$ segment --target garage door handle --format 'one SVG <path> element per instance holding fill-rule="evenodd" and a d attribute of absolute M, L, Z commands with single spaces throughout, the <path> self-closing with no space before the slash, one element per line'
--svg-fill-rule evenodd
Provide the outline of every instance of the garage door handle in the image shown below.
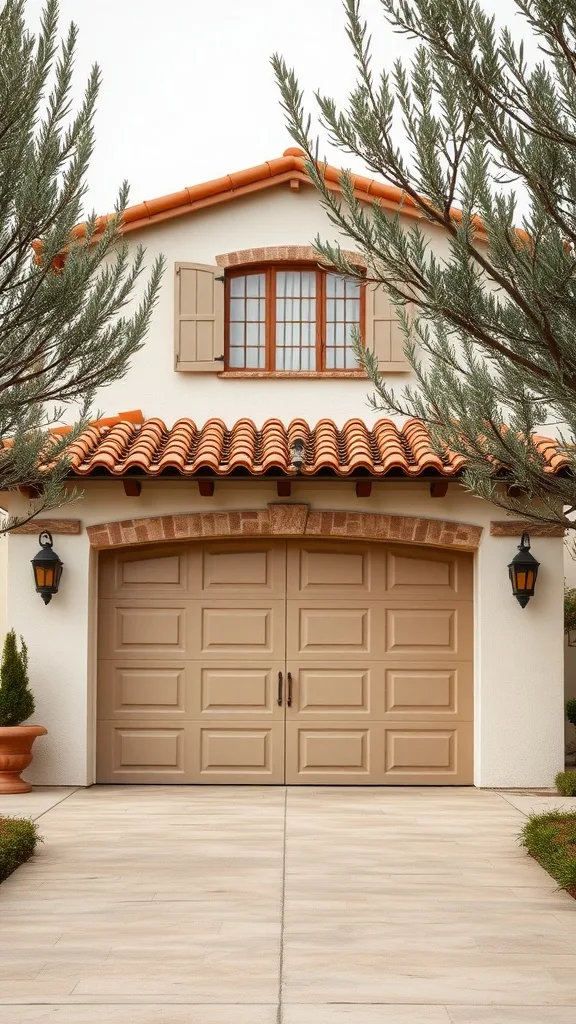
<path fill-rule="evenodd" d="M 290 707 L 292 706 L 292 675 L 289 671 L 287 674 L 288 687 L 287 702 L 287 706 Z"/>
<path fill-rule="evenodd" d="M 278 673 L 278 687 L 277 703 L 280 707 L 283 702 L 283 675 L 280 670 Z"/>

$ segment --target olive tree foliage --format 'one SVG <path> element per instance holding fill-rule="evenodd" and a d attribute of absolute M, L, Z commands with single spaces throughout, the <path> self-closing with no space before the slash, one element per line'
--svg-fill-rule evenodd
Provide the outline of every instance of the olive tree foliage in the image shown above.
<path fill-rule="evenodd" d="M 94 146 L 94 112 L 100 84 L 100 69 L 93 67 L 77 112 L 72 111 L 71 94 L 77 30 L 73 23 L 62 41 L 58 36 L 58 6 L 56 0 L 47 0 L 36 36 L 27 29 L 25 0 L 5 0 L 0 13 L 0 492 L 24 486 L 39 494 L 26 515 L 0 521 L 0 533 L 47 509 L 57 507 L 77 496 L 63 486 L 68 467 L 64 449 L 86 424 L 95 391 L 124 376 L 131 356 L 141 347 L 158 291 L 162 270 L 161 259 L 152 265 L 141 302 L 131 304 L 135 283 L 144 270 L 144 252 L 141 248 L 130 258 L 120 232 L 122 214 L 129 198 L 126 183 L 120 189 L 113 216 L 103 222 L 92 215 L 86 219 L 84 232 L 72 236 L 72 229 L 85 215 L 86 176 Z M 49 432 L 70 403 L 78 407 L 77 422 L 71 433 L 59 439 Z"/>
<path fill-rule="evenodd" d="M 410 57 L 377 70 L 360 0 L 344 0 L 346 26 L 358 78 L 342 109 L 321 91 L 315 94 L 321 131 L 341 150 L 358 158 L 377 177 L 403 191 L 403 204 L 396 215 L 377 201 L 367 204 L 356 197 L 350 173 L 342 173 L 339 193 L 326 186 L 312 123 L 295 73 L 278 54 L 271 58 L 291 136 L 306 151 L 308 173 L 337 232 L 351 239 L 367 262 L 367 276 L 388 288 L 404 329 L 406 354 L 415 374 L 416 385 L 395 389 L 379 376 L 373 358 L 358 346 L 359 355 L 374 385 L 373 407 L 426 420 L 438 451 L 448 448 L 466 457 L 465 485 L 478 495 L 528 519 L 576 529 L 576 173 L 576 0 L 514 0 L 514 20 L 500 30 L 478 0 L 380 0 L 384 20 L 414 41 Z M 543 453 L 533 435 L 554 432 L 565 452 L 566 468 L 557 476 L 547 473 Z M 349 265 L 336 242 L 314 240 L 320 259 L 347 274 L 359 275 L 359 269 Z M 436 227 L 446 238 L 450 250 L 440 258 L 430 241 Z M 522 37 L 530 38 L 536 60 L 528 60 Z"/>

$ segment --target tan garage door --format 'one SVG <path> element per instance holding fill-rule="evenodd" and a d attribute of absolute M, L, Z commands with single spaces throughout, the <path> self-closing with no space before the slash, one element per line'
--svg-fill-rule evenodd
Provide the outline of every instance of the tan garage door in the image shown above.
<path fill-rule="evenodd" d="M 472 782 L 472 565 L 470 555 L 414 547 L 346 542 L 234 541 L 121 550 L 102 554 L 100 572 L 97 777 L 100 782 L 153 783 L 464 784 Z"/>

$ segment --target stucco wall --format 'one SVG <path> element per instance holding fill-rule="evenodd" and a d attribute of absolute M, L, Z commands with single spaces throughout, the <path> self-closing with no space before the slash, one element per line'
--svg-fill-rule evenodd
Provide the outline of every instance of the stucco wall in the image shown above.
<path fill-rule="evenodd" d="M 286 184 L 258 194 L 237 199 L 127 236 L 128 245 L 142 244 L 147 248 L 147 265 L 162 251 L 167 265 L 160 296 L 143 349 L 133 357 L 127 377 L 98 393 L 93 406 L 110 414 L 137 407 L 147 416 L 161 416 L 169 425 L 181 416 L 190 416 L 200 423 L 213 416 L 221 417 L 229 426 L 235 419 L 249 415 L 260 425 L 270 415 L 288 421 L 295 416 L 303 416 L 313 423 L 327 415 L 342 425 L 349 417 L 360 417 L 371 423 L 376 417 L 366 404 L 369 381 L 362 379 L 222 379 L 211 373 L 194 374 L 174 371 L 174 263 L 183 261 L 214 264 L 217 255 L 246 248 L 287 244 L 309 245 L 317 233 L 334 240 L 336 230 L 329 222 L 313 189 L 305 187 L 294 193 Z M 439 230 L 424 225 L 422 230 L 430 236 L 437 256 L 447 251 L 446 238 Z M 393 374 L 399 385 L 406 384 L 411 374 Z M 349 240 L 341 237 L 343 248 L 354 248 Z M 142 276 L 136 295 L 146 284 Z"/>
<path fill-rule="evenodd" d="M 576 646 L 569 646 L 566 639 L 565 646 L 565 699 L 576 698 Z M 569 538 L 565 545 L 564 571 L 567 586 L 576 588 L 576 553 L 574 549 L 574 538 Z M 576 729 L 566 721 L 566 741 L 576 742 Z"/>
<path fill-rule="evenodd" d="M 489 536 L 489 519 L 502 517 L 501 512 L 455 488 L 443 499 L 431 499 L 426 484 L 374 483 L 371 499 L 357 499 L 350 482 L 293 483 L 292 500 L 308 502 L 312 507 L 391 512 L 457 520 L 485 527 L 475 566 L 475 635 L 476 657 L 475 700 L 476 785 L 491 787 L 549 786 L 563 762 L 562 540 L 534 539 L 533 550 L 541 565 L 536 596 L 523 611 L 511 595 L 506 566 L 515 551 L 515 540 Z M 49 736 L 37 742 L 31 780 L 48 784 L 85 784 L 93 781 L 94 674 L 93 629 L 95 579 L 86 530 L 78 536 L 55 536 L 55 547 L 65 564 L 61 590 L 47 608 L 33 591 L 29 562 L 38 545 L 35 536 L 11 536 L 8 540 L 8 622 L 24 634 L 30 646 L 31 677 L 38 701 L 36 720 L 48 726 Z M 145 482 L 140 499 L 126 499 L 120 482 L 86 482 L 86 498 L 61 514 L 80 516 L 84 526 L 105 521 L 181 511 L 257 508 L 277 499 L 273 483 L 218 481 L 213 499 L 200 499 L 194 482 Z"/>

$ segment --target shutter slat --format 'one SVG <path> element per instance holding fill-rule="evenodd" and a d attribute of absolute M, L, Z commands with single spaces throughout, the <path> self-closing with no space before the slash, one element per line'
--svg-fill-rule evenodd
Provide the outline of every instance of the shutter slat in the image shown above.
<path fill-rule="evenodd" d="M 188 263 L 177 263 L 175 269 L 175 365 L 177 370 L 192 372 L 218 372 L 223 370 L 224 334 L 224 283 L 219 279 L 223 273 L 218 266 Z"/>

